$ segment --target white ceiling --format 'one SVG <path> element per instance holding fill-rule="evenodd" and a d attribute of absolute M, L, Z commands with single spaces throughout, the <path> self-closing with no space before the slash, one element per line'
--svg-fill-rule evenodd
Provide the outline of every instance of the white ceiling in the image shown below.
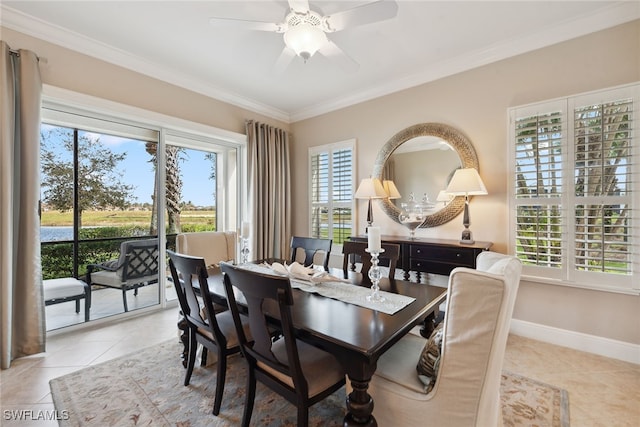
<path fill-rule="evenodd" d="M 348 73 L 326 57 L 316 54 L 306 63 L 299 57 L 282 73 L 275 73 L 273 67 L 284 46 L 282 34 L 214 27 L 209 24 L 209 18 L 215 16 L 281 23 L 288 10 L 287 0 L 234 1 L 18 1 L 2 0 L 2 25 L 7 27 L 242 107 L 288 122 L 297 121 L 519 54 L 640 18 L 640 1 L 399 1 L 398 15 L 393 19 L 331 33 L 328 37 L 360 64 L 358 71 Z M 364 4 L 370 1 L 311 1 L 311 8 L 324 15 Z"/>

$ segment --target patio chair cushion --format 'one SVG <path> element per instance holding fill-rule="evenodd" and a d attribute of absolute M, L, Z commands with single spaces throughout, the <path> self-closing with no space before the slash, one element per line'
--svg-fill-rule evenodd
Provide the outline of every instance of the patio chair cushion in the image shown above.
<path fill-rule="evenodd" d="M 77 279 L 70 277 L 65 278 L 51 279 L 44 280 L 43 283 L 44 300 L 49 301 L 77 296 L 85 296 L 87 287 L 86 283 Z"/>
<path fill-rule="evenodd" d="M 91 273 L 91 277 L 92 283 L 116 288 L 121 288 L 126 285 L 130 285 L 140 283 L 150 282 L 154 282 L 158 280 L 158 275 L 156 274 L 143 277 L 139 277 L 123 282 L 121 276 L 109 271 L 105 270 L 95 271 Z"/>
<path fill-rule="evenodd" d="M 85 321 L 89 321 L 91 302 L 91 287 L 85 282 L 72 277 L 64 277 L 66 278 L 49 279 L 43 280 L 43 295 L 46 306 L 72 301 L 75 301 L 76 313 L 80 313 L 80 300 L 84 298 L 84 313 Z"/>

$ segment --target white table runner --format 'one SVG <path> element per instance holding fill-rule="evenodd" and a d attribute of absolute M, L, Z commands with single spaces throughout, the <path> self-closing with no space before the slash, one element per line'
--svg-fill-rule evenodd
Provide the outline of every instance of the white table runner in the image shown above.
<path fill-rule="evenodd" d="M 389 314 L 394 314 L 415 300 L 415 298 L 384 291 L 380 291 L 380 295 L 384 297 L 384 301 L 377 302 L 367 300 L 367 296 L 371 294 L 370 288 L 355 285 L 342 281 L 339 277 L 335 280 L 323 281 L 316 283 L 296 278 L 290 278 L 292 288 L 299 289 L 306 292 L 315 293 L 325 297 L 339 300 L 348 303 Z M 239 268 L 270 275 L 285 277 L 285 275 L 276 272 L 268 266 L 264 264 L 256 264 L 248 263 L 238 265 Z"/>

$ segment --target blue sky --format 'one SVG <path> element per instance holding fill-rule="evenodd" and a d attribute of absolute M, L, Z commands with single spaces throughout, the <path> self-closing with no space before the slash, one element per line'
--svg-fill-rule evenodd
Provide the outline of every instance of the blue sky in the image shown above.
<path fill-rule="evenodd" d="M 149 162 L 150 156 L 146 151 L 144 142 L 108 135 L 85 132 L 84 134 L 93 138 L 100 137 L 100 142 L 116 153 L 126 153 L 126 157 L 119 165 L 118 170 L 123 173 L 123 179 L 126 183 L 135 186 L 134 193 L 135 202 L 143 203 L 152 201 L 153 187 L 153 165 Z M 182 156 L 181 171 L 183 180 L 182 197 L 183 202 L 191 202 L 197 206 L 210 206 L 214 204 L 213 194 L 214 190 L 214 182 L 210 179 L 211 169 L 211 161 L 205 159 L 205 153 L 200 151 L 187 149 Z M 68 157 L 68 153 L 61 154 L 62 158 Z M 46 134 L 47 126 L 43 124 L 43 129 Z"/>
<path fill-rule="evenodd" d="M 149 160 L 149 155 L 145 150 L 145 143 L 143 142 L 101 135 L 100 141 L 105 143 L 115 152 L 123 152 L 128 155 L 121 164 L 121 170 L 126 171 L 126 181 L 137 188 L 133 191 L 139 203 L 150 202 L 153 191 L 153 167 Z M 184 202 L 191 202 L 198 206 L 208 206 L 213 205 L 214 182 L 210 180 L 211 168 L 211 161 L 204 159 L 205 152 L 188 149 L 182 156 L 181 171 L 183 181 L 182 196 Z"/>

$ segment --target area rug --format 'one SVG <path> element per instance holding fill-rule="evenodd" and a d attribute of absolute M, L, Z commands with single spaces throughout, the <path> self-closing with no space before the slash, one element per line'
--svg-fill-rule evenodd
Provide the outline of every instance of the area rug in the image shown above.
<path fill-rule="evenodd" d="M 244 406 L 245 372 L 244 360 L 238 355 L 232 356 L 229 360 L 221 411 L 218 417 L 211 414 L 215 387 L 215 365 L 206 367 L 196 366 L 189 387 L 183 385 L 185 371 L 180 361 L 181 347 L 176 339 L 162 344 L 51 380 L 50 385 L 56 409 L 63 419 L 59 421 L 61 426 L 94 426 L 98 427 L 151 426 L 195 427 L 200 426 L 240 426 Z M 501 392 L 505 427 L 569 427 L 568 396 L 564 390 L 514 374 L 505 372 L 502 377 Z M 296 426 L 296 408 L 275 393 L 258 383 L 251 425 L 272 427 Z M 312 407 L 309 414 L 309 426 L 341 426 L 345 410 L 345 387 Z"/>

